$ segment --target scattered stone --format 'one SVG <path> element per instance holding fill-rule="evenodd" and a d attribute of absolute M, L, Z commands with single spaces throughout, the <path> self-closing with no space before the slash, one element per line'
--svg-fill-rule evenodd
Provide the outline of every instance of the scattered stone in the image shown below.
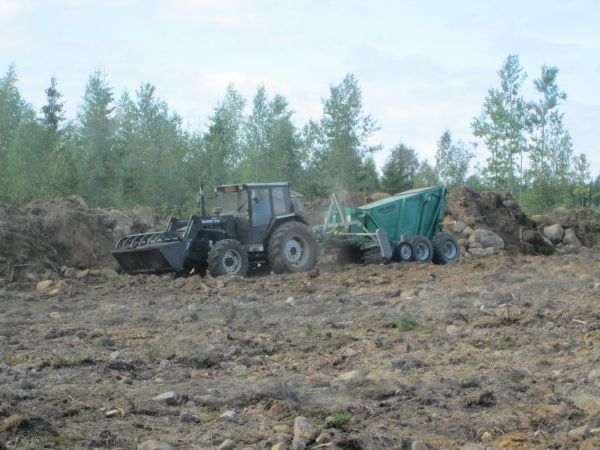
<path fill-rule="evenodd" d="M 236 363 L 232 361 L 222 361 L 219 365 L 221 368 L 226 370 L 233 369 L 236 365 Z"/>
<path fill-rule="evenodd" d="M 277 443 L 271 447 L 271 450 L 288 450 L 289 446 L 288 441 L 286 440 L 284 440 Z"/>
<path fill-rule="evenodd" d="M 235 444 L 233 440 L 229 439 L 227 439 L 221 443 L 218 448 L 218 450 L 232 450 L 235 448 Z"/>
<path fill-rule="evenodd" d="M 240 365 L 236 365 L 233 369 L 232 371 L 234 375 L 239 377 L 246 376 L 248 371 L 247 366 L 246 366 L 242 364 Z"/>
<path fill-rule="evenodd" d="M 329 443 L 333 441 L 331 434 L 325 431 L 322 431 L 315 440 L 316 444 L 322 444 Z"/>
<path fill-rule="evenodd" d="M 464 337 L 469 335 L 468 331 L 458 326 L 454 325 L 449 325 L 446 329 L 446 334 L 450 337 L 455 338 L 459 338 Z"/>
<path fill-rule="evenodd" d="M 489 443 L 493 441 L 493 435 L 489 431 L 485 431 L 481 436 L 481 441 L 485 443 Z"/>
<path fill-rule="evenodd" d="M 25 390 L 29 390 L 34 388 L 34 386 L 32 382 L 27 378 L 23 378 L 19 383 L 19 389 Z"/>
<path fill-rule="evenodd" d="M 220 418 L 226 420 L 233 422 L 238 422 L 239 420 L 239 416 L 235 410 L 229 410 L 221 414 Z"/>
<path fill-rule="evenodd" d="M 504 241 L 498 234 L 493 231 L 481 228 L 479 228 L 473 232 L 473 233 L 469 238 L 469 242 L 472 243 L 476 242 L 480 244 L 484 249 L 490 247 L 494 247 L 498 249 L 504 249 Z"/>
<path fill-rule="evenodd" d="M 357 383 L 361 381 L 362 381 L 363 377 L 362 373 L 358 370 L 353 370 L 342 374 L 337 377 L 338 380 L 347 383 Z"/>
<path fill-rule="evenodd" d="M 487 255 L 487 253 L 485 249 L 477 247 L 475 248 L 471 248 L 471 246 L 468 250 L 468 254 L 472 256 L 473 257 L 486 257 Z"/>
<path fill-rule="evenodd" d="M 554 224 L 549 226 L 544 227 L 543 232 L 544 236 L 546 237 L 555 245 L 559 243 L 563 240 L 565 234 L 564 230 L 560 224 Z"/>
<path fill-rule="evenodd" d="M 476 393 L 467 398 L 465 402 L 465 407 L 471 407 L 475 406 L 488 407 L 496 405 L 496 399 L 494 393 L 490 391 L 485 391 L 480 393 Z"/>
<path fill-rule="evenodd" d="M 464 236 L 469 237 L 473 234 L 474 230 L 470 226 L 466 226 L 463 230 L 462 233 Z"/>
<path fill-rule="evenodd" d="M 77 271 L 76 276 L 76 278 L 81 280 L 82 279 L 86 278 L 89 275 L 90 271 L 89 269 L 84 269 L 86 270 L 81 270 Z"/>
<path fill-rule="evenodd" d="M 278 424 L 273 427 L 273 431 L 277 432 L 275 433 L 285 434 L 289 433 L 290 429 L 290 427 L 286 424 Z"/>
<path fill-rule="evenodd" d="M 316 436 L 319 431 L 316 426 L 312 424 L 309 420 L 301 416 L 295 418 L 293 433 L 295 441 L 298 438 L 305 442 L 305 443 L 310 441 Z"/>
<path fill-rule="evenodd" d="M 402 290 L 399 288 L 387 292 L 384 294 L 385 298 L 393 298 L 400 297 L 402 293 Z"/>
<path fill-rule="evenodd" d="M 113 361 L 118 361 L 122 360 L 123 357 L 122 352 L 118 351 L 112 351 L 110 355 L 110 360 Z"/>
<path fill-rule="evenodd" d="M 177 395 L 175 391 L 168 391 L 164 393 L 157 396 L 153 398 L 153 400 L 158 401 L 162 401 L 168 404 L 175 404 L 177 400 Z"/>
<path fill-rule="evenodd" d="M 569 437 L 570 437 L 574 439 L 583 439 L 589 435 L 590 433 L 590 427 L 587 425 L 585 425 L 580 427 L 573 429 L 568 432 Z"/>
<path fill-rule="evenodd" d="M 109 279 L 114 279 L 118 277 L 119 275 L 115 270 L 108 268 L 102 268 L 100 271 L 100 275 L 105 278 L 111 280 Z"/>
<path fill-rule="evenodd" d="M 148 229 L 154 227 L 156 224 L 156 219 L 154 214 L 151 208 L 146 206 L 135 206 L 133 209 L 133 217 L 135 225 L 144 229 Z"/>
<path fill-rule="evenodd" d="M 64 277 L 67 278 L 72 279 L 76 278 L 78 270 L 74 268 L 67 268 L 63 273 Z"/>
<path fill-rule="evenodd" d="M 109 418 L 115 417 L 119 415 L 123 415 L 123 414 L 122 410 L 118 409 L 112 409 L 107 411 L 106 410 L 105 415 L 108 419 Z"/>
<path fill-rule="evenodd" d="M 182 422 L 189 423 L 200 423 L 202 419 L 198 416 L 189 412 L 181 412 L 179 416 L 179 418 Z"/>
<path fill-rule="evenodd" d="M 429 446 L 422 441 L 416 440 L 418 441 L 413 441 L 411 445 L 411 450 L 429 450 Z"/>
<path fill-rule="evenodd" d="M 62 314 L 56 311 L 54 311 L 49 314 L 49 317 L 55 320 L 61 319 L 62 318 Z"/>
<path fill-rule="evenodd" d="M 166 360 L 162 360 L 159 364 L 159 368 L 162 369 L 171 369 L 172 367 L 172 363 L 170 360 L 164 359 Z"/>
<path fill-rule="evenodd" d="M 534 243 L 539 239 L 538 232 L 534 230 L 533 230 L 528 229 L 523 231 L 522 236 L 523 241 L 527 243 L 533 244 Z"/>
<path fill-rule="evenodd" d="M 167 443 L 162 442 L 155 440 L 147 440 L 140 445 L 138 446 L 138 450 L 177 450 L 173 446 Z"/>
<path fill-rule="evenodd" d="M 39 292 L 44 292 L 50 289 L 50 288 L 53 284 L 54 283 L 53 280 L 44 280 L 39 282 L 38 282 L 36 286 L 36 290 Z"/>
<path fill-rule="evenodd" d="M 463 222 L 459 220 L 453 224 L 452 229 L 455 233 L 462 233 L 465 228 L 466 228 L 466 224 Z"/>

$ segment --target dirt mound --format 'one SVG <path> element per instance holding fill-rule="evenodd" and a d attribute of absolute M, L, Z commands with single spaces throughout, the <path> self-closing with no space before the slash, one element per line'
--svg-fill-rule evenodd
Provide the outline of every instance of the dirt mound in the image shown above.
<path fill-rule="evenodd" d="M 564 229 L 572 228 L 582 244 L 590 247 L 600 243 L 600 214 L 586 208 L 566 211 L 556 211 L 544 217 L 544 221 L 550 224 L 557 223 L 561 225 Z"/>
<path fill-rule="evenodd" d="M 485 228 L 496 232 L 504 241 L 506 250 L 513 253 L 536 254 L 548 254 L 553 252 L 553 248 L 541 239 L 526 243 L 523 239 L 523 231 L 535 229 L 535 222 L 528 217 L 521 209 L 510 193 L 502 193 L 487 191 L 475 192 L 465 187 L 459 187 L 452 190 L 447 196 L 447 203 L 446 212 L 452 219 L 463 222 L 471 228 Z"/>
<path fill-rule="evenodd" d="M 50 269 L 56 269 L 63 265 L 78 268 L 103 267 L 118 267 L 110 253 L 115 240 L 122 235 L 134 232 L 144 232 L 157 222 L 148 208 L 137 207 L 132 211 L 123 211 L 112 209 L 88 208 L 82 197 L 72 196 L 43 202 L 35 201 L 21 208 L 17 208 L 0 204 L 0 276 L 7 276 L 15 265 L 28 265 L 34 273 Z"/>

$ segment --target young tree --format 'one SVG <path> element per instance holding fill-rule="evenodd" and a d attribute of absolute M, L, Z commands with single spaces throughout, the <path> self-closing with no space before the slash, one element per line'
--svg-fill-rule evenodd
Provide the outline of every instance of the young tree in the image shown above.
<path fill-rule="evenodd" d="M 78 164 L 80 173 L 79 178 L 81 182 L 81 192 L 91 204 L 104 206 L 114 204 L 115 197 L 118 196 L 118 183 L 115 183 L 115 170 L 118 162 L 114 160 L 113 146 L 116 128 L 116 123 L 113 116 L 113 91 L 102 72 L 96 71 L 90 77 L 86 86 L 81 108 L 78 116 L 81 151 Z"/>
<path fill-rule="evenodd" d="M 41 108 L 44 115 L 43 122 L 46 127 L 51 131 L 56 133 L 59 129 L 60 123 L 65 119 L 63 111 L 64 103 L 60 101 L 62 94 L 57 90 L 56 83 L 56 79 L 53 75 L 50 81 L 50 86 L 45 91 L 47 100 L 45 105 Z"/>
<path fill-rule="evenodd" d="M 423 160 L 420 164 L 414 178 L 414 188 L 434 186 L 440 184 L 440 180 L 438 174 L 436 170 L 427 160 Z"/>
<path fill-rule="evenodd" d="M 381 183 L 382 189 L 386 192 L 392 194 L 398 193 L 413 188 L 415 181 L 415 176 L 419 169 L 420 164 L 418 158 L 414 149 L 403 144 L 399 144 L 392 150 L 383 167 L 383 175 Z"/>
<path fill-rule="evenodd" d="M 582 207 L 586 206 L 586 199 L 591 195 L 591 176 L 590 165 L 585 154 L 583 152 L 573 159 L 573 165 L 575 169 L 575 186 L 574 193 L 578 199 L 578 204 Z"/>
<path fill-rule="evenodd" d="M 515 165 L 519 171 L 519 187 L 522 183 L 523 177 L 523 165 L 524 153 L 527 149 L 528 116 L 527 105 L 521 94 L 521 90 L 526 74 L 521 66 L 517 55 L 509 55 L 498 72 L 500 79 L 500 89 L 489 88 L 480 116 L 473 120 L 472 127 L 475 136 L 482 138 L 491 155 L 483 172 L 494 188 L 515 191 L 518 183 L 515 179 Z M 515 158 L 518 154 L 518 164 L 515 163 Z"/>
<path fill-rule="evenodd" d="M 379 129 L 375 121 L 363 111 L 362 96 L 357 79 L 349 73 L 338 86 L 330 86 L 330 96 L 323 101 L 324 112 L 319 127 L 322 135 L 323 155 L 322 168 L 332 180 L 335 187 L 340 188 L 354 188 L 354 175 L 363 167 L 366 157 L 370 156 L 381 147 L 368 144 L 374 132 Z"/>
<path fill-rule="evenodd" d="M 467 149 L 465 144 L 461 141 L 453 142 L 450 130 L 445 130 L 437 144 L 437 149 L 435 157 L 435 170 L 439 178 L 440 182 L 447 186 L 451 186 L 464 185 L 470 162 L 474 155 Z"/>

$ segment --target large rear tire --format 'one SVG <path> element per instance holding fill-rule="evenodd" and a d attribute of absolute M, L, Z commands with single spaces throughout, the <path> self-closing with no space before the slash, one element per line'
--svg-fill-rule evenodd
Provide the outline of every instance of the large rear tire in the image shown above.
<path fill-rule="evenodd" d="M 312 270 L 316 264 L 319 248 L 313 231 L 307 226 L 300 222 L 293 221 L 283 223 L 272 232 L 268 245 L 268 261 L 274 273 L 299 272 L 304 272 Z"/>
<path fill-rule="evenodd" d="M 420 263 L 428 263 L 432 260 L 433 254 L 433 250 L 432 243 L 426 237 L 422 236 L 414 236 L 408 240 L 413 250 L 413 261 Z"/>
<path fill-rule="evenodd" d="M 248 257 L 246 252 L 242 246 L 238 241 L 231 239 L 224 239 L 215 243 L 209 252 L 208 257 L 208 267 L 211 275 L 214 277 L 225 275 L 233 275 L 246 276 L 248 268 Z"/>
<path fill-rule="evenodd" d="M 433 262 L 436 264 L 446 264 L 454 262 L 458 260 L 460 256 L 460 248 L 458 243 L 454 237 L 448 234 L 441 234 L 434 237 L 432 241 L 433 251 Z"/>

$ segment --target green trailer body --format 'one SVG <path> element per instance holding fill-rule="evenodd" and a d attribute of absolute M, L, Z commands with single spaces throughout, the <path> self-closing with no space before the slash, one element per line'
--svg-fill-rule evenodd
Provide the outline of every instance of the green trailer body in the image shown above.
<path fill-rule="evenodd" d="M 397 257 L 400 261 L 412 257 L 415 253 L 418 261 L 423 251 L 431 254 L 423 256 L 423 261 L 433 258 L 445 263 L 458 258 L 458 243 L 449 235 L 441 236 L 446 203 L 445 198 L 447 191 L 444 185 L 410 190 L 358 207 L 342 208 L 334 195 L 330 208 L 326 213 L 323 225 L 314 228 L 325 251 L 332 248 L 345 249 L 360 248 L 367 257 L 361 257 L 366 261 L 378 258 L 391 259 L 392 255 L 401 255 L 400 247 L 407 251 L 405 258 Z M 446 254 L 436 258 L 434 252 Z M 437 250 L 435 243 L 439 243 Z"/>

